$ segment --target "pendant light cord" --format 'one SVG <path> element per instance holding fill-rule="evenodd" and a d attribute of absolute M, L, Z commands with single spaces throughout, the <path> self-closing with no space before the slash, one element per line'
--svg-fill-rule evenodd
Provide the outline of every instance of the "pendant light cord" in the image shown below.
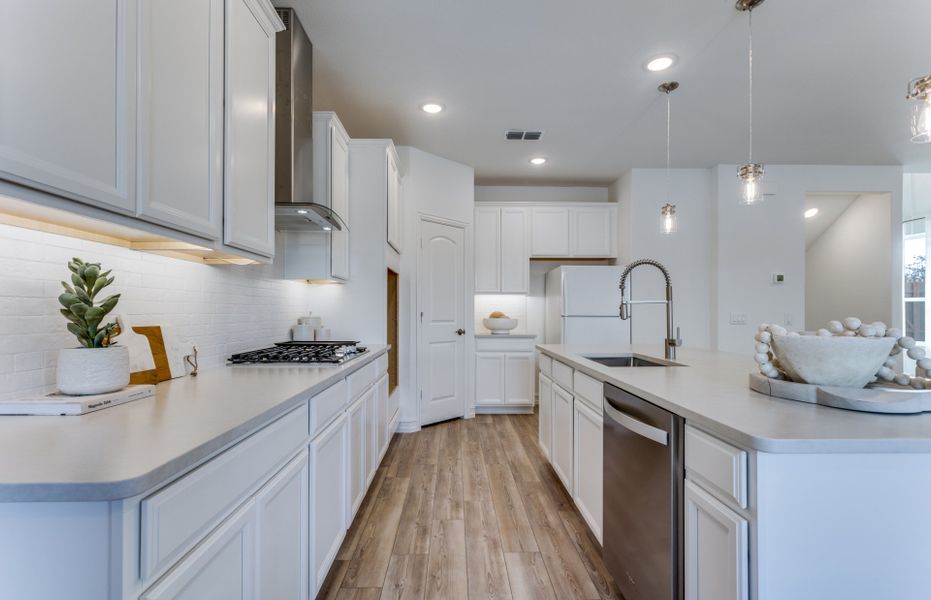
<path fill-rule="evenodd" d="M 671 101 L 670 94 L 667 90 L 666 94 L 667 98 L 667 125 L 666 148 L 666 190 L 667 202 L 669 202 L 670 194 L 670 156 L 671 114 Z"/>
<path fill-rule="evenodd" d="M 752 154 L 753 146 L 753 41 L 752 18 L 752 10 L 748 10 L 749 44 L 748 60 L 749 74 L 749 134 L 748 163 L 753 164 Z"/>

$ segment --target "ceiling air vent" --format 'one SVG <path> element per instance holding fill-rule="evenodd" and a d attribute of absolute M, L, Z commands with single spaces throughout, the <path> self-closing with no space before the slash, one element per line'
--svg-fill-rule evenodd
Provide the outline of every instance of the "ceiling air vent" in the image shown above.
<path fill-rule="evenodd" d="M 280 9 L 280 8 L 276 10 L 279 17 L 282 21 L 286 29 L 290 29 L 290 23 L 291 9 Z"/>
<path fill-rule="evenodd" d="M 511 140 L 536 141 L 542 139 L 543 132 L 541 131 L 508 130 L 505 135 L 507 140 Z"/>

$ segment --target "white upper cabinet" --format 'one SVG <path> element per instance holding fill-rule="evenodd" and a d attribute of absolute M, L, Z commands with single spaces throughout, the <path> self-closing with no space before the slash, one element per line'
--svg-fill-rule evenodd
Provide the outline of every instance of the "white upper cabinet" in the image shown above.
<path fill-rule="evenodd" d="M 612 203 L 599 206 L 569 207 L 569 225 L 570 257 L 591 258 L 612 257 L 616 256 L 616 243 L 614 234 L 616 230 L 616 207 Z"/>
<path fill-rule="evenodd" d="M 564 206 L 532 207 L 532 233 L 531 256 L 536 257 L 570 257 L 569 212 L 569 208 Z"/>
<path fill-rule="evenodd" d="M 530 209 L 525 207 L 509 206 L 477 206 L 475 210 L 475 293 L 529 293 L 529 262 L 528 239 L 530 227 Z"/>
<path fill-rule="evenodd" d="M 0 20 L 0 80 L 4 89 L 0 97 L 0 178 L 124 214 L 135 212 L 134 156 L 135 152 L 137 3 L 114 0 L 89 0 L 78 2 L 44 2 L 23 0 L 3 2 Z"/>
<path fill-rule="evenodd" d="M 402 253 L 401 238 L 402 234 L 401 177 L 398 158 L 393 146 L 389 146 L 387 155 L 387 243 L 398 253 Z"/>
<path fill-rule="evenodd" d="M 293 278 L 348 281 L 350 277 L 351 220 L 350 215 L 350 138 L 334 112 L 313 112 L 313 201 L 327 206 L 337 213 L 347 227 L 341 231 L 323 232 L 311 232 L 307 235 L 287 236 L 286 277 Z M 303 251 L 291 247 L 295 244 L 306 246 Z M 289 267 L 288 261 L 295 263 Z"/>
<path fill-rule="evenodd" d="M 144 219 L 212 240 L 220 238 L 222 224 L 223 172 L 223 112 L 224 0 L 144 0 L 139 3 L 139 108 L 137 167 L 137 213 Z"/>
<path fill-rule="evenodd" d="M 347 227 L 339 231 L 335 230 L 331 232 L 331 278 L 348 281 L 350 277 L 350 234 L 349 169 L 349 139 L 345 132 L 331 124 L 329 133 L 331 138 L 330 149 L 331 153 L 330 160 L 331 169 L 330 186 L 330 206 L 346 223 Z"/>
<path fill-rule="evenodd" d="M 276 26 L 281 23 L 266 0 L 226 0 L 226 162 L 224 201 L 225 212 L 224 241 L 227 245 L 268 257 L 274 255 L 274 152 L 275 38 Z"/>

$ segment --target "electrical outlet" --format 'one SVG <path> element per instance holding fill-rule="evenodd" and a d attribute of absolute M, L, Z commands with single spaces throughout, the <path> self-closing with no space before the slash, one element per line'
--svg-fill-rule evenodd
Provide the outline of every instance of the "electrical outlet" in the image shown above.
<path fill-rule="evenodd" d="M 730 325 L 747 325 L 747 313 L 742 313 L 732 312 L 730 315 Z"/>
<path fill-rule="evenodd" d="M 772 275 L 772 283 L 775 285 L 780 285 L 785 283 L 785 274 L 781 273 L 773 272 Z"/>
<path fill-rule="evenodd" d="M 793 326 L 793 323 L 794 317 L 792 313 L 785 313 L 784 316 L 784 325 L 787 326 Z"/>

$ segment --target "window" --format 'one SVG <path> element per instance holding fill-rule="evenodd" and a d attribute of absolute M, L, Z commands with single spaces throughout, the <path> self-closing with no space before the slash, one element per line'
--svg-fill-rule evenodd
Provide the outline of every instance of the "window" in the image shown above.
<path fill-rule="evenodd" d="M 904 268 L 903 285 L 905 335 L 912 337 L 922 343 L 926 342 L 925 310 L 926 306 L 926 257 L 927 251 L 926 218 L 920 218 L 907 221 L 903 225 L 903 263 Z"/>

